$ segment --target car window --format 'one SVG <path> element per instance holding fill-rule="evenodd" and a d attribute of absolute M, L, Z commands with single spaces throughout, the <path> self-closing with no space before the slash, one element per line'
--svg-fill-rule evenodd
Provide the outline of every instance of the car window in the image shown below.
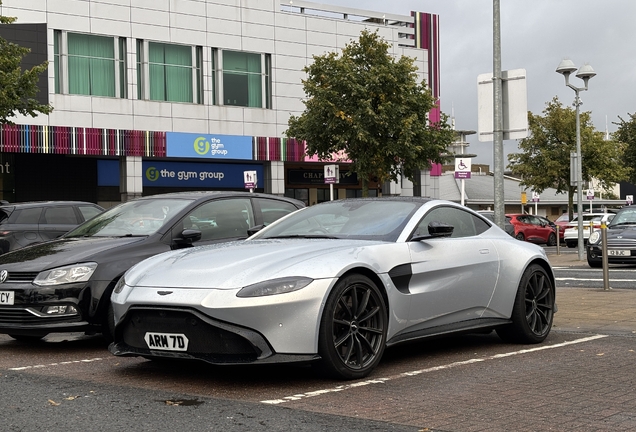
<path fill-rule="evenodd" d="M 201 231 L 202 234 L 201 241 L 238 237 L 247 237 L 247 230 L 254 225 L 254 216 L 249 198 L 235 198 L 233 199 L 221 199 L 208 202 L 196 208 L 183 219 L 183 229 L 196 229 Z"/>
<path fill-rule="evenodd" d="M 78 208 L 84 219 L 84 220 L 88 220 L 101 213 L 103 211 L 98 208 L 93 206 L 85 206 L 79 205 Z"/>
<path fill-rule="evenodd" d="M 78 222 L 74 210 L 72 206 L 62 206 L 58 207 L 53 207 L 45 208 L 43 223 L 48 224 L 61 224 L 76 225 Z"/>
<path fill-rule="evenodd" d="M 32 208 L 22 209 L 15 212 L 16 216 L 16 220 L 12 223 L 25 224 L 35 224 L 39 223 L 40 217 L 42 212 L 42 208 L 41 207 L 37 208 Z"/>
<path fill-rule="evenodd" d="M 284 216 L 297 210 L 296 206 L 290 203 L 282 201 L 262 198 L 258 198 L 254 200 L 258 203 L 261 210 L 264 225 L 267 225 L 279 219 Z"/>
<path fill-rule="evenodd" d="M 416 235 L 428 235 L 428 226 L 431 222 L 436 221 L 449 224 L 454 227 L 453 233 L 451 237 L 455 238 L 473 236 L 480 234 L 490 228 L 488 224 L 479 218 L 475 217 L 470 213 L 460 209 L 452 207 L 445 207 L 441 206 L 433 209 L 425 215 L 418 225 Z"/>
<path fill-rule="evenodd" d="M 611 225 L 614 226 L 620 224 L 636 224 L 636 208 L 626 208 L 618 212 L 613 219 Z"/>

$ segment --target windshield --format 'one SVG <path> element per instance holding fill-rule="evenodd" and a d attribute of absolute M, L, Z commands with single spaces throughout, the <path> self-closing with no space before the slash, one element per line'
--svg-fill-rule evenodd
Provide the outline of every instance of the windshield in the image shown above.
<path fill-rule="evenodd" d="M 609 224 L 608 227 L 611 227 L 619 225 L 636 224 L 636 207 L 634 208 L 625 208 L 619 211 Z"/>
<path fill-rule="evenodd" d="M 67 233 L 64 237 L 94 237 L 147 236 L 156 232 L 173 216 L 192 202 L 192 200 L 180 199 L 150 199 L 132 201 L 121 204 L 99 215 Z"/>
<path fill-rule="evenodd" d="M 327 202 L 306 208 L 292 214 L 253 236 L 252 238 L 282 238 L 287 237 L 326 238 L 349 238 L 373 240 L 395 241 L 401 232 L 409 218 L 422 203 L 419 202 L 375 199 L 371 200 L 361 199 L 353 199 Z"/>

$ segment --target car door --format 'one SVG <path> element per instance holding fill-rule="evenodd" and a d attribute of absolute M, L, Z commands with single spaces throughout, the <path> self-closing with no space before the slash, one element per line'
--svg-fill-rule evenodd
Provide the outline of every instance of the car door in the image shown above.
<path fill-rule="evenodd" d="M 64 234 L 74 228 L 79 224 L 79 221 L 72 205 L 61 205 L 59 206 L 45 207 L 39 225 L 40 238 L 45 241 L 54 239 Z"/>
<path fill-rule="evenodd" d="M 16 209 L 9 217 L 7 227 L 9 227 L 6 233 L 9 246 L 8 250 L 13 250 L 24 247 L 33 243 L 42 241 L 39 232 L 39 223 L 42 213 L 42 207 L 31 207 L 27 208 Z"/>
<path fill-rule="evenodd" d="M 428 233 L 428 223 L 435 221 L 451 224 L 455 227 L 452 236 L 448 238 L 434 238 L 408 243 L 412 261 L 411 268 L 412 274 L 408 288 L 410 297 L 409 331 L 415 331 L 430 327 L 479 318 L 488 306 L 494 291 L 499 271 L 499 257 L 494 243 L 486 237 L 479 235 L 491 228 L 486 222 L 466 211 L 453 207 L 440 206 L 433 209 L 425 215 L 418 225 L 416 234 Z"/>

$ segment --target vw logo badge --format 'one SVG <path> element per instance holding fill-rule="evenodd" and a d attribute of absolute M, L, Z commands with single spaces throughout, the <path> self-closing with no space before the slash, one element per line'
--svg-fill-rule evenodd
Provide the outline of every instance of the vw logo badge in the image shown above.
<path fill-rule="evenodd" d="M 8 276 L 8 274 L 7 270 L 1 270 L 0 273 L 0 283 L 4 283 L 6 280 Z"/>

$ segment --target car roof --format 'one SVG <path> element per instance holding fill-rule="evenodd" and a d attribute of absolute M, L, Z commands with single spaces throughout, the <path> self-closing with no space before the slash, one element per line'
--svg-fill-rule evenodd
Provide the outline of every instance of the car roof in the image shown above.
<path fill-rule="evenodd" d="M 61 205 L 89 205 L 96 206 L 102 208 L 96 204 L 91 202 L 79 201 L 34 201 L 30 202 L 26 202 L 8 203 L 0 205 L 0 208 L 24 208 L 47 207 Z"/>
<path fill-rule="evenodd" d="M 301 201 L 295 199 L 283 196 L 261 193 L 255 193 L 244 191 L 186 191 L 182 192 L 173 192 L 162 194 L 150 195 L 134 199 L 137 200 L 170 199 L 186 199 L 198 201 L 213 198 L 237 197 L 254 198 L 262 198 L 275 199 L 299 205 L 304 208 L 305 204 Z"/>

